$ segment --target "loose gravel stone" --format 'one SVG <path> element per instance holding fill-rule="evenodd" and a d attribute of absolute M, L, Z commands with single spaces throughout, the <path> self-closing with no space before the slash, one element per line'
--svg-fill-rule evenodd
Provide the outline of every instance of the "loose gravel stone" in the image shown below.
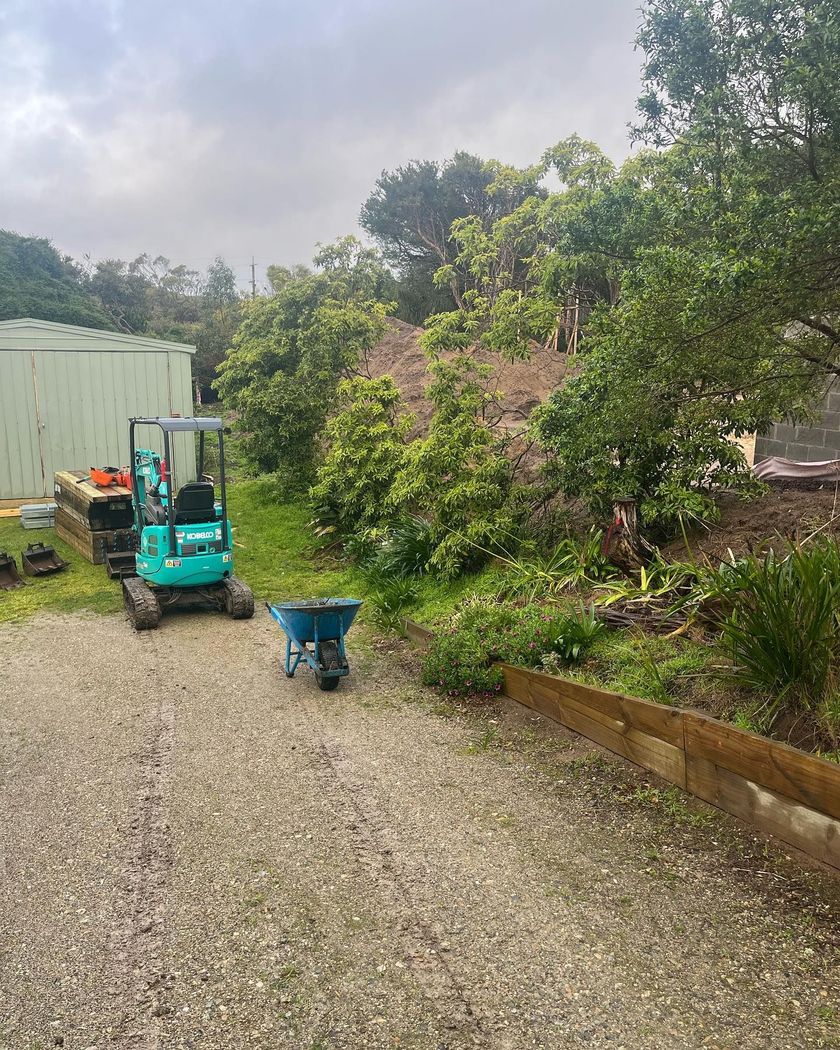
<path fill-rule="evenodd" d="M 637 771 L 507 702 L 473 712 L 455 710 L 416 685 L 410 657 L 397 646 L 371 647 L 360 630 L 351 657 L 353 672 L 336 693 L 322 694 L 305 668 L 288 681 L 278 669 L 281 635 L 265 614 L 243 624 L 210 614 L 171 615 L 157 631 L 136 635 L 121 618 L 47 617 L 0 629 L 4 682 L 0 713 L 0 1048 L 36 1047 L 228 1050 L 259 1046 L 297 1050 L 543 1048 L 795 1050 L 839 1046 L 838 880 L 701 806 L 657 806 Z"/>

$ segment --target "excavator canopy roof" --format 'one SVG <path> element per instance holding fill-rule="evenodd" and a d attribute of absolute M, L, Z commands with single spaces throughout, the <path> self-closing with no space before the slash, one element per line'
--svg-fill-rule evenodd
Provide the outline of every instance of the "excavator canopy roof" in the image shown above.
<path fill-rule="evenodd" d="M 208 431 L 215 432 L 223 430 L 223 421 L 217 417 L 151 417 L 149 418 L 133 418 L 129 421 L 135 424 L 144 424 L 158 426 L 166 432 L 191 432 Z"/>

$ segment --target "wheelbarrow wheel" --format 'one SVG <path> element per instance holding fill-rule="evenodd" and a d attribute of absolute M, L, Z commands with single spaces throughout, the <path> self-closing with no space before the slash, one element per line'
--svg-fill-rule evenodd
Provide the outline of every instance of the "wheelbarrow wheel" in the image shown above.
<path fill-rule="evenodd" d="M 340 680 L 340 676 L 328 676 L 324 675 L 319 672 L 315 673 L 316 682 L 320 690 L 325 691 L 330 691 L 334 690 L 338 687 Z"/>

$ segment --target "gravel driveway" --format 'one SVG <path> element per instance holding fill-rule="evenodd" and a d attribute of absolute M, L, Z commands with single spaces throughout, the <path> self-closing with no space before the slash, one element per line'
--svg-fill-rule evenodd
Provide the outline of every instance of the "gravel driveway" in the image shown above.
<path fill-rule="evenodd" d="M 136 636 L 120 618 L 46 617 L 0 630 L 0 1048 L 296 1048 L 565 1048 L 806 1048 L 839 1046 L 838 881 L 742 831 L 732 821 L 686 804 L 587 744 L 507 703 L 473 715 L 453 710 L 413 683 L 409 654 L 359 645 L 351 656 L 355 674 L 334 694 L 319 693 L 308 671 L 289 682 L 277 670 L 280 633 L 264 613 L 244 624 L 208 614 L 172 617 L 156 632 Z"/>

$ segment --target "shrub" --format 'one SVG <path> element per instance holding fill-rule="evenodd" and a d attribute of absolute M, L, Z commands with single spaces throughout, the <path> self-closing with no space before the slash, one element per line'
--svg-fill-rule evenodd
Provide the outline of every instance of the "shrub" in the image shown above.
<path fill-rule="evenodd" d="M 461 697 L 488 696 L 501 691 L 502 673 L 491 666 L 480 632 L 474 628 L 461 630 L 450 628 L 436 635 L 423 659 L 422 668 L 422 679 L 425 684 L 436 687 L 448 695 Z"/>
<path fill-rule="evenodd" d="M 368 595 L 366 600 L 371 612 L 371 617 L 376 626 L 387 632 L 397 632 L 400 628 L 404 609 L 417 599 L 417 584 L 411 579 L 394 579 L 384 580 L 373 575 L 371 579 L 375 587 Z"/>
<path fill-rule="evenodd" d="M 339 411 L 328 423 L 326 429 L 327 452 L 317 470 L 317 477 L 310 494 L 318 524 L 346 534 L 381 521 L 386 514 L 385 501 L 405 456 L 405 439 L 414 422 L 414 415 L 405 411 L 399 391 L 390 376 L 375 379 L 355 378 L 342 382 L 338 388 Z"/>
<path fill-rule="evenodd" d="M 505 554 L 497 555 L 509 568 L 505 591 L 507 597 L 525 597 L 531 600 L 557 594 L 567 589 L 583 587 L 611 577 L 616 571 L 602 551 L 603 533 L 593 527 L 586 536 L 581 539 L 566 537 L 559 542 L 552 553 L 546 556 L 535 554 L 525 554 L 515 557 Z"/>
<path fill-rule="evenodd" d="M 429 560 L 431 570 L 449 579 L 470 565 L 481 561 L 484 549 L 493 548 L 502 537 L 513 532 L 519 518 L 513 497 L 513 470 L 505 452 L 505 443 L 487 424 L 482 415 L 491 398 L 485 387 L 490 378 L 487 366 L 479 366 L 463 356 L 452 361 L 434 360 L 428 368 L 433 378 L 427 394 L 436 407 L 426 436 L 410 442 L 387 500 L 393 512 L 420 512 L 429 517 L 434 550 Z"/>
<path fill-rule="evenodd" d="M 250 467 L 259 474 L 279 472 L 290 486 L 311 481 L 318 458 L 321 435 L 341 378 L 352 373 L 387 330 L 388 304 L 379 301 L 381 285 L 371 252 L 350 237 L 323 249 L 315 260 L 321 272 L 292 278 L 274 296 L 257 298 L 242 305 L 243 320 L 218 371 L 214 385 L 228 409 L 235 411 L 244 455 Z"/>
<path fill-rule="evenodd" d="M 434 685 L 451 695 L 464 697 L 490 694 L 499 690 L 502 675 L 490 665 L 496 660 L 555 671 L 563 665 L 579 660 L 604 628 L 592 609 L 565 615 L 539 606 L 522 609 L 490 602 L 474 602 L 452 617 L 449 624 L 435 637 L 423 661 L 423 678 L 426 684 Z"/>
<path fill-rule="evenodd" d="M 417 515 L 408 515 L 396 521 L 388 532 L 379 549 L 376 560 L 379 573 L 396 577 L 422 574 L 428 570 L 430 560 L 436 550 L 431 525 Z"/>
<path fill-rule="evenodd" d="M 602 586 L 603 593 L 598 601 L 600 605 L 607 606 L 620 602 L 644 604 L 659 600 L 675 600 L 675 607 L 686 604 L 686 598 L 697 578 L 698 572 L 695 566 L 687 563 L 665 561 L 658 553 L 648 565 L 641 567 L 637 575 L 616 581 L 608 581 Z"/>

